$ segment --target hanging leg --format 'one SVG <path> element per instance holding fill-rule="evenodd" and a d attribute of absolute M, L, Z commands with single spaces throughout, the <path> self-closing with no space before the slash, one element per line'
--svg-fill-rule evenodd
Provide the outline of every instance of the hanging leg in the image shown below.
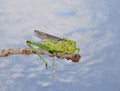
<path fill-rule="evenodd" d="M 56 66 L 55 57 L 53 57 L 52 62 L 52 78 L 56 77 L 55 76 Z"/>

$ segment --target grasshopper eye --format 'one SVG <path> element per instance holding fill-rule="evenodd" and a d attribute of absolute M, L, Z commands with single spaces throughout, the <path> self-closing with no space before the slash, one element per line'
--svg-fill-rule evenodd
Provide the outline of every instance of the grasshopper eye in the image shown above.
<path fill-rule="evenodd" d="M 72 41 L 68 44 L 72 45 L 73 44 Z"/>
<path fill-rule="evenodd" d="M 74 43 L 76 44 L 75 40 Z"/>

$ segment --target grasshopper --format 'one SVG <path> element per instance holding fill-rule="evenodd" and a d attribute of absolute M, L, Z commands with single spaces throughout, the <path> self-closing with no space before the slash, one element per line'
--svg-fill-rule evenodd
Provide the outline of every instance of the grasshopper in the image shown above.
<path fill-rule="evenodd" d="M 43 42 L 41 43 L 36 42 L 29 40 L 26 41 L 27 45 L 36 53 L 41 60 L 45 63 L 47 69 L 48 62 L 47 64 L 47 62 L 41 55 L 41 53 L 40 55 L 36 49 L 35 51 L 35 46 L 39 48 L 41 48 L 50 52 L 50 53 L 59 52 L 63 54 L 63 55 L 67 53 L 74 53 L 76 50 L 78 54 L 80 52 L 80 48 L 77 48 L 76 46 L 76 42 L 73 40 L 71 40 L 67 38 L 61 38 L 45 33 L 40 31 L 34 30 L 34 34 L 39 38 L 42 39 Z M 54 69 L 56 68 L 54 64 L 54 66 L 53 70 Z M 52 63 L 56 64 L 55 63 L 55 62 Z"/>

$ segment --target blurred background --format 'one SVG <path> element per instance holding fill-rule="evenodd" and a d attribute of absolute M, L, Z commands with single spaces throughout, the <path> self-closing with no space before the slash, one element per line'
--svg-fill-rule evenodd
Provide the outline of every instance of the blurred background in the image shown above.
<path fill-rule="evenodd" d="M 67 37 L 74 40 L 78 43 L 87 35 L 93 35 L 93 37 L 77 46 L 81 49 L 80 53 L 82 57 L 79 63 L 74 63 L 65 59 L 63 60 L 56 58 L 57 71 L 56 71 L 54 80 L 52 78 L 52 60 L 49 56 L 43 55 L 43 56 L 49 63 L 48 70 L 46 70 L 43 62 L 39 59 L 37 55 L 28 55 L 30 56 L 22 55 L 14 55 L 2 58 L 0 58 L 0 91 L 38 91 L 42 90 L 47 91 L 120 91 L 120 50 L 119 52 L 120 47 L 120 43 L 119 39 L 120 33 L 119 28 L 120 30 L 120 24 L 119 26 L 120 19 L 119 0 L 0 0 L 0 49 L 13 48 L 26 48 L 28 47 L 25 42 L 27 40 L 31 40 L 39 42 L 41 41 L 32 33 L 35 29 L 60 37 Z"/>

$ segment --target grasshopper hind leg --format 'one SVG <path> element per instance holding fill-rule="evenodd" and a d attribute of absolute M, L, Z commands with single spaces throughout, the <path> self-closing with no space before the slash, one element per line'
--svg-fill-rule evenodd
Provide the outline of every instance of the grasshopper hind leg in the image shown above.
<path fill-rule="evenodd" d="M 27 44 L 38 56 L 45 64 L 47 70 L 48 65 L 47 61 L 39 54 L 39 52 L 32 46 L 35 45 L 30 42 L 32 41 L 26 41 Z"/>

